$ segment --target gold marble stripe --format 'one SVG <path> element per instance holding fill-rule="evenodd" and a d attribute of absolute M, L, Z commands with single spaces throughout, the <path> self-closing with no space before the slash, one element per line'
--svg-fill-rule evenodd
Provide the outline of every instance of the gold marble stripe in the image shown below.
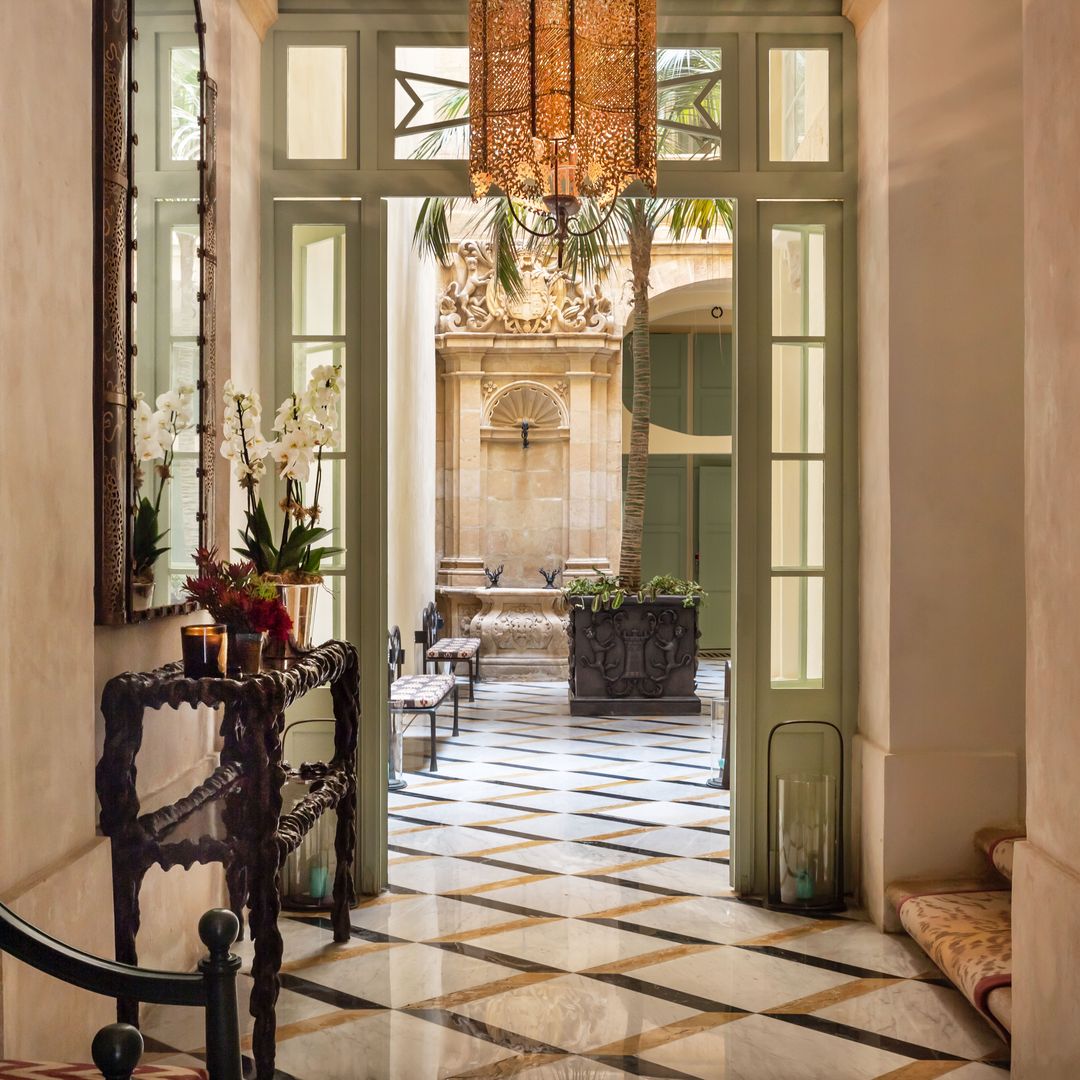
<path fill-rule="evenodd" d="M 859 979 L 807 996 L 793 1000 L 766 1010 L 766 1014 L 809 1014 L 836 1004 L 883 989 L 904 980 L 899 978 L 891 979 L 869 979 Z"/>
<path fill-rule="evenodd" d="M 621 973 L 705 952 L 718 951 L 726 947 L 721 945 L 681 944 L 604 964 L 585 970 L 581 974 L 610 974 Z"/>
<path fill-rule="evenodd" d="M 292 1038 L 336 1027 L 371 1016 L 378 1015 L 386 1010 L 337 1010 L 284 1025 L 278 1025 L 275 1034 L 276 1042 L 280 1043 Z M 244 1050 L 250 1050 L 253 1036 L 249 1034 L 242 1038 L 240 1047 Z M 205 1048 L 201 1048 L 194 1053 L 205 1054 Z"/>
<path fill-rule="evenodd" d="M 524 840 L 498 847 L 477 849 L 460 857 L 488 857 L 499 854 L 558 842 L 547 838 L 539 838 L 532 840 Z"/>
<path fill-rule="evenodd" d="M 897 1069 L 881 1075 L 875 1080 L 935 1080 L 970 1064 L 968 1061 L 934 1061 L 927 1060 L 912 1062 Z"/>
<path fill-rule="evenodd" d="M 529 1054 L 505 1059 L 465 1072 L 454 1073 L 454 1080 L 505 1080 L 523 1072 L 565 1060 L 566 1055 L 558 1054 Z"/>
<path fill-rule="evenodd" d="M 632 1056 L 698 1033 L 744 1018 L 746 1013 L 711 1012 L 697 1014 L 670 1024 L 650 1029 L 646 1031 L 589 1051 L 589 1056 Z"/>
<path fill-rule="evenodd" d="M 573 876 L 582 877 L 603 876 L 648 866 L 657 865 L 678 860 L 677 856 L 666 855 L 641 858 L 631 861 L 579 872 Z M 617 856 L 619 852 L 612 852 L 612 856 Z"/>
<path fill-rule="evenodd" d="M 551 812 L 547 811 L 539 811 L 529 814 L 517 814 L 511 817 L 501 817 L 474 823 L 470 823 L 468 827 L 472 828 L 483 827 L 493 827 L 510 824 L 514 822 L 518 822 L 551 816 Z"/>
<path fill-rule="evenodd" d="M 388 866 L 400 865 L 407 863 L 414 863 L 429 860 L 438 857 L 433 854 L 423 854 L 421 855 L 399 855 L 388 859 Z"/>
<path fill-rule="evenodd" d="M 754 946 L 766 946 L 777 945 L 786 941 L 830 930 L 840 926 L 850 925 L 850 920 L 831 920 L 822 919 L 810 921 L 806 924 L 793 927 L 737 942 L 739 945 Z"/>
<path fill-rule="evenodd" d="M 664 905 L 683 902 L 694 898 L 690 896 L 659 896 L 651 899 L 587 914 L 579 916 L 583 920 L 596 919 L 620 919 L 624 916 L 636 912 Z"/>
<path fill-rule="evenodd" d="M 475 895 L 481 893 L 522 885 L 527 885 L 550 879 L 561 875 L 550 873 L 538 873 L 492 882 L 482 883 L 474 886 L 470 886 L 446 891 L 443 895 L 448 896 Z"/>
<path fill-rule="evenodd" d="M 540 926 L 548 923 L 560 921 L 560 917 L 526 917 L 493 925 L 475 928 L 469 930 L 430 939 L 434 942 L 461 942 L 500 933 Z"/>
<path fill-rule="evenodd" d="M 439 1009 L 450 1009 L 489 997 L 563 976 L 563 972 L 523 972 L 492 982 L 409 1004 L 400 1008 L 404 1010 Z"/>
<path fill-rule="evenodd" d="M 297 972 L 305 969 L 352 958 L 362 955 L 385 951 L 391 948 L 399 947 L 404 942 L 370 942 L 348 947 L 328 947 L 322 952 L 291 961 L 282 962 L 280 972 Z"/>

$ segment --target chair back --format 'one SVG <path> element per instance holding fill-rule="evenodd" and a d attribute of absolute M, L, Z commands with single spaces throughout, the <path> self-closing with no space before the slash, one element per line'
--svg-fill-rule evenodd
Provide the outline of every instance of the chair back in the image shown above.
<path fill-rule="evenodd" d="M 439 613 L 434 602 L 429 602 L 424 609 L 421 618 L 421 629 L 416 631 L 415 638 L 416 643 L 422 646 L 425 654 L 437 641 L 444 622 L 443 618 Z"/>
<path fill-rule="evenodd" d="M 389 697 L 393 682 L 402 675 L 404 661 L 404 652 L 401 641 L 401 635 L 399 627 L 395 625 L 390 630 L 388 634 L 388 677 L 387 692 Z"/>

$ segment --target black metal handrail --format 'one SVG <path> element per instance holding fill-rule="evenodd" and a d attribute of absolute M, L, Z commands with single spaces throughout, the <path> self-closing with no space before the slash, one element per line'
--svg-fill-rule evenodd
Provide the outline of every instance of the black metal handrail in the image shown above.
<path fill-rule="evenodd" d="M 232 912 L 218 908 L 207 912 L 199 922 L 199 933 L 210 954 L 198 963 L 199 973 L 177 973 L 151 970 L 106 960 L 72 947 L 49 936 L 0 903 L 0 950 L 63 982 L 108 997 L 126 997 L 147 1003 L 201 1007 L 205 1009 L 207 1068 L 211 1080 L 242 1080 L 235 978 L 242 963 L 229 951 L 239 932 L 239 922 Z M 94 1060 L 106 1080 L 129 1080 L 142 1052 L 142 1039 L 137 1029 L 125 1024 L 113 1024 L 99 1031 L 92 1048 Z"/>

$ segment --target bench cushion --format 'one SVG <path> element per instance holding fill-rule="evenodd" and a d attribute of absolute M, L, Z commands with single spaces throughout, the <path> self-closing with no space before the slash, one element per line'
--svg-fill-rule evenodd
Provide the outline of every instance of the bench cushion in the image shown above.
<path fill-rule="evenodd" d="M 481 642 L 479 638 L 458 637 L 460 638 L 448 638 L 437 641 L 428 649 L 426 654 L 428 659 L 458 659 L 465 660 L 470 659 L 478 654 Z"/>
<path fill-rule="evenodd" d="M 38 1063 L 16 1060 L 0 1061 L 0 1080 L 68 1080 L 101 1080 L 101 1073 L 94 1065 L 87 1065 Z M 202 1070 L 194 1070 L 184 1067 L 161 1065 L 143 1065 L 135 1069 L 134 1076 L 158 1078 L 162 1080 L 207 1080 L 208 1074 Z"/>
<path fill-rule="evenodd" d="M 390 701 L 392 705 L 401 708 L 427 709 L 436 707 L 455 689 L 456 681 L 453 675 L 445 674 L 436 675 L 418 675 L 401 677 L 393 682 L 390 693 Z"/>
<path fill-rule="evenodd" d="M 1011 881 L 1014 849 L 1017 842 L 1026 838 L 1023 827 L 1010 826 L 1012 827 L 990 827 L 980 830 L 976 835 L 976 846 L 985 853 L 992 866 L 1003 876 Z"/>

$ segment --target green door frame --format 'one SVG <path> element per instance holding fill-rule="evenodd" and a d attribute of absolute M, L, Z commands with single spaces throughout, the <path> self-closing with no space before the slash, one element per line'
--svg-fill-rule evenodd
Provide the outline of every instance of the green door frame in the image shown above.
<path fill-rule="evenodd" d="M 855 244 L 857 178 L 855 42 L 853 28 L 840 14 L 840 0 L 804 0 L 795 16 L 791 0 L 673 0 L 659 18 L 660 43 L 735 46 L 723 80 L 726 153 L 720 161 L 660 162 L 659 189 L 664 196 L 728 197 L 735 200 L 735 446 L 734 693 L 736 783 L 733 790 L 732 884 L 742 894 L 764 889 L 762 738 L 777 717 L 759 676 L 770 662 L 758 629 L 769 614 L 762 598 L 763 550 L 759 511 L 769 506 L 768 459 L 762 455 L 767 400 L 763 402 L 760 269 L 768 253 L 758 216 L 772 202 L 830 203 L 842 220 L 842 295 L 829 297 L 840 309 L 843 329 L 842 386 L 840 625 L 836 629 L 842 659 L 838 700 L 844 729 L 855 730 L 857 564 Z M 352 562 L 347 619 L 350 638 L 358 644 L 363 672 L 360 748 L 360 889 L 372 895 L 386 886 L 386 706 L 383 679 L 387 609 L 386 332 L 386 198 L 469 194 L 464 161 L 394 162 L 393 114 L 379 94 L 392 93 L 393 45 L 462 42 L 468 26 L 461 0 L 398 0 L 398 10 L 360 0 L 328 12 L 324 0 L 280 0 L 281 15 L 264 42 L 262 65 L 262 341 L 274 341 L 275 203 L 281 200 L 360 199 L 360 288 L 349 295 L 361 328 L 358 357 L 353 357 L 348 423 L 363 434 L 362 453 L 347 475 L 349 546 L 360 553 Z M 281 155 L 285 88 L 280 62 L 289 34 L 345 43 L 357 86 L 349 95 L 347 167 L 338 162 L 290 162 Z M 829 43 L 833 77 L 831 120 L 832 161 L 808 164 L 770 163 L 761 146 L 767 80 L 758 74 L 767 46 Z"/>

